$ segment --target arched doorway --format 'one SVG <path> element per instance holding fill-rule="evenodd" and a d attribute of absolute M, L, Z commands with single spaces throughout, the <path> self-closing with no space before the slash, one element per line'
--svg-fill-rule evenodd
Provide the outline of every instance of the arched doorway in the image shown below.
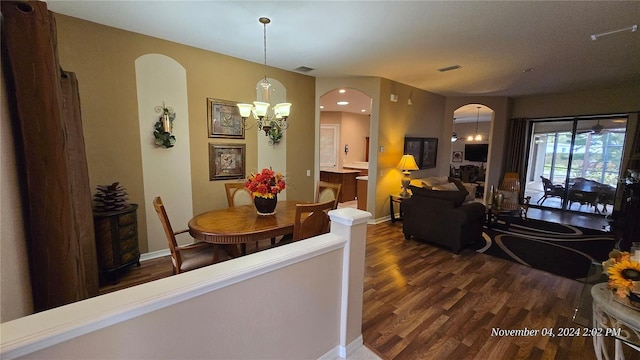
<path fill-rule="evenodd" d="M 492 123 L 494 116 L 494 110 L 484 105 L 475 103 L 465 105 L 458 108 L 454 111 L 453 122 L 453 127 L 450 164 L 451 176 L 459 178 L 464 182 L 474 183 L 478 184 L 476 197 L 483 197 L 485 180 L 487 176 L 488 163 L 491 161 L 490 157 L 491 135 Z"/>
<path fill-rule="evenodd" d="M 370 119 L 372 98 L 357 89 L 349 88 L 336 88 L 326 93 L 320 97 L 320 134 L 319 138 L 320 168 L 320 179 L 343 177 L 343 185 L 341 206 L 357 207 L 366 210 L 366 190 L 368 186 L 369 152 L 369 136 L 371 123 Z"/>

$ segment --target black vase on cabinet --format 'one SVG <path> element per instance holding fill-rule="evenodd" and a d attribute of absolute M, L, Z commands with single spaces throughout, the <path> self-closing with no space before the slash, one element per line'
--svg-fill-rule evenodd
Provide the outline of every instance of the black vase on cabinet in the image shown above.
<path fill-rule="evenodd" d="M 140 255 L 138 243 L 137 214 L 138 204 L 128 204 L 124 209 L 113 211 L 93 211 L 95 236 L 98 264 L 101 274 L 101 279 L 107 278 L 115 283 L 118 283 L 118 270 L 133 264 L 140 266 Z"/>

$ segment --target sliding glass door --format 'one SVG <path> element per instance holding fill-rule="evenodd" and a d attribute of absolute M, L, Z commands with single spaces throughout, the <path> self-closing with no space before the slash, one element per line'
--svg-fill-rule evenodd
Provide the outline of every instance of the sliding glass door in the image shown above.
<path fill-rule="evenodd" d="M 626 117 L 609 117 L 607 118 L 586 118 L 534 121 L 532 125 L 527 175 L 526 195 L 531 197 L 531 204 L 548 208 L 565 209 L 587 213 L 606 214 L 611 212 L 619 176 L 624 144 L 626 127 Z"/>

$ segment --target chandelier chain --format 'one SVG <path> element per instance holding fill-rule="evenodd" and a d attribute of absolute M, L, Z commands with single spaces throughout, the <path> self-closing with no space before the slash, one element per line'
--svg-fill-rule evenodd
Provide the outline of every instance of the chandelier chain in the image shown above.
<path fill-rule="evenodd" d="M 267 78 L 267 43 L 266 26 L 268 22 L 264 21 L 266 22 L 263 22 L 263 33 L 264 53 L 264 67 L 265 81 Z"/>

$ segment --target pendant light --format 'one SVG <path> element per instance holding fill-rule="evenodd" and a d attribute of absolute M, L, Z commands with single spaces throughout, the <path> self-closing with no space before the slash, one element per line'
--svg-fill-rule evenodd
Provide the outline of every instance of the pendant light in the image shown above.
<path fill-rule="evenodd" d="M 481 107 L 479 105 L 477 108 L 477 112 L 476 127 L 475 136 L 473 135 L 469 135 L 467 138 L 468 141 L 482 141 L 482 136 L 478 131 L 479 113 Z"/>
<path fill-rule="evenodd" d="M 252 114 L 256 121 L 258 131 L 263 131 L 274 140 L 274 136 L 279 135 L 281 138 L 281 132 L 287 129 L 289 125 L 287 121 L 290 111 L 291 103 L 280 103 L 273 106 L 270 104 L 271 86 L 266 76 L 267 66 L 267 44 L 266 25 L 272 21 L 268 18 L 262 17 L 257 20 L 263 25 L 264 57 L 264 78 L 259 84 L 258 88 L 260 91 L 260 98 L 251 104 L 245 104 L 243 103 L 237 104 L 245 129 L 251 127 L 251 125 L 247 125 L 246 121 Z"/>

